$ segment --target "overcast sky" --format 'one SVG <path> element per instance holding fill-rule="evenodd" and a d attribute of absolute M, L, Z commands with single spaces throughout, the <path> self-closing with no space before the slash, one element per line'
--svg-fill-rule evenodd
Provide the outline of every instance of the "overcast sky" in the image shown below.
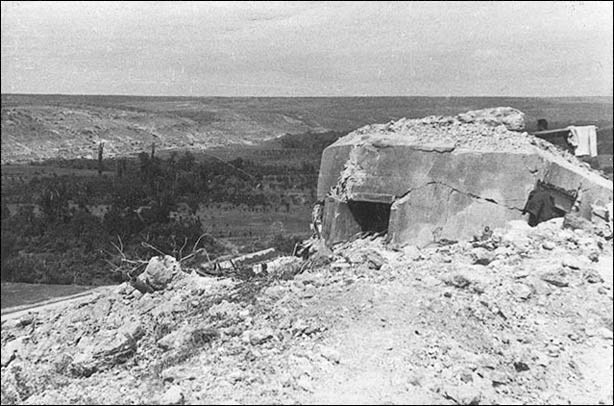
<path fill-rule="evenodd" d="M 382 96 L 405 95 L 447 96 L 541 96 L 612 95 L 613 57 L 613 6 L 609 2 L 542 2 L 531 3 L 467 2 L 377 2 L 369 3 L 337 2 L 265 2 L 243 3 L 139 2 L 72 2 L 66 3 L 2 2 L 1 45 L 2 93 L 112 94 L 220 96 L 344 96 L 363 95 Z"/>

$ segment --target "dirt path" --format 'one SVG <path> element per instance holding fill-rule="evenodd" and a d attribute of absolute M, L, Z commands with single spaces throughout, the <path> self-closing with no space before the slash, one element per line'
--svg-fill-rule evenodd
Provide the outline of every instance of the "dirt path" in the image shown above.
<path fill-rule="evenodd" d="M 1 316 L 2 322 L 13 319 L 19 318 L 29 313 L 51 310 L 61 308 L 67 306 L 72 303 L 89 300 L 94 296 L 109 288 L 107 287 L 100 287 L 89 291 L 52 299 L 33 304 L 18 306 L 7 308 L 1 310 Z"/>
<path fill-rule="evenodd" d="M 345 297 L 344 306 L 339 307 L 336 312 L 350 316 L 348 322 L 342 322 L 334 332 L 334 336 L 326 339 L 326 345 L 339 350 L 339 364 L 315 383 L 313 397 L 309 403 L 328 404 L 427 404 L 441 403 L 441 399 L 418 384 L 420 378 L 416 373 L 412 360 L 412 351 L 425 345 L 424 339 L 420 334 L 419 312 L 411 294 L 405 289 L 391 286 L 385 289 L 360 286 L 359 291 Z M 359 301 L 352 301 L 349 296 L 360 297 Z"/>
<path fill-rule="evenodd" d="M 501 295 L 484 293 L 479 295 L 448 286 L 439 279 L 417 270 L 415 275 L 392 276 L 387 280 L 374 283 L 360 279 L 348 287 L 318 300 L 312 313 L 336 315 L 337 321 L 322 344 L 338 352 L 339 363 L 313 379 L 308 395 L 300 398 L 306 403 L 331 404 L 459 404 L 500 402 L 502 398 L 512 404 L 526 401 L 555 403 L 567 401 L 596 404 L 612 398 L 612 381 L 613 369 L 611 328 L 602 323 L 612 319 L 612 303 L 603 295 L 602 307 L 591 310 L 589 316 L 577 317 L 572 303 L 583 298 L 574 292 L 548 289 L 543 292 L 548 299 L 533 298 L 533 309 L 523 309 L 525 303 L 518 303 L 519 310 L 508 307 L 511 303 L 497 302 L 504 317 L 488 313 L 480 314 L 481 303 Z M 612 257 L 605 257 L 594 267 L 603 276 L 605 289 L 612 290 Z M 539 269 L 544 262 L 541 258 L 523 263 L 524 269 Z M 537 315 L 538 320 L 529 324 L 521 320 L 531 312 Z M 518 359 L 526 359 L 528 372 L 514 366 Z"/>

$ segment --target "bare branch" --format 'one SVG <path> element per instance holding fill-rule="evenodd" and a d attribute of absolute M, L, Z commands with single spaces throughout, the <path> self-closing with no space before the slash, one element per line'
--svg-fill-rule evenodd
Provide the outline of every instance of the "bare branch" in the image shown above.
<path fill-rule="evenodd" d="M 121 262 L 123 262 L 131 264 L 139 264 L 148 263 L 148 261 L 137 259 L 139 260 L 131 260 L 126 257 L 124 252 L 123 251 L 123 244 L 121 241 L 121 237 L 120 239 L 118 235 L 120 246 L 118 246 L 112 242 L 111 243 L 117 250 L 119 253 L 121 257 Z"/>
<path fill-rule="evenodd" d="M 207 233 L 203 233 L 197 240 L 192 249 L 192 253 L 194 253 L 196 248 L 200 242 L 203 237 L 209 234 Z"/>
<path fill-rule="evenodd" d="M 182 254 L 183 250 L 187 244 L 188 240 L 188 238 L 186 237 L 184 237 L 184 242 L 181 248 L 180 249 L 178 254 L 178 258 L 180 259 L 182 258 Z"/>
<path fill-rule="evenodd" d="M 121 270 L 119 269 L 120 267 L 110 261 L 106 259 L 105 258 L 105 262 L 106 262 L 114 268 L 116 269 L 112 269 L 112 272 L 120 272 Z"/>
<path fill-rule="evenodd" d="M 154 246 L 150 244 L 145 242 L 141 242 L 141 245 L 146 248 L 149 248 L 156 251 L 162 255 L 167 255 L 167 254 L 163 252 Z"/>
<path fill-rule="evenodd" d="M 127 258 L 125 256 L 122 249 L 112 242 L 111 241 L 111 245 L 113 245 L 117 250 L 121 256 L 123 261 L 125 259 Z"/>
<path fill-rule="evenodd" d="M 199 249 L 195 252 L 193 252 L 180 259 L 179 263 L 180 262 L 187 260 L 202 252 L 204 252 L 210 265 L 212 261 L 206 249 L 204 247 Z"/>

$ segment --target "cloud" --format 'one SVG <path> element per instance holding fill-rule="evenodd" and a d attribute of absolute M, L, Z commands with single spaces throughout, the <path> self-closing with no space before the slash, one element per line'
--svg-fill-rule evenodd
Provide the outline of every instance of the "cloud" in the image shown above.
<path fill-rule="evenodd" d="M 2 2 L 2 92 L 97 93 L 119 92 L 180 95 L 187 91 L 202 95 L 416 95 L 553 95 L 612 94 L 612 4 L 605 2 L 539 2 L 531 3 L 509 2 L 288 2 L 110 2 L 42 3 Z"/>

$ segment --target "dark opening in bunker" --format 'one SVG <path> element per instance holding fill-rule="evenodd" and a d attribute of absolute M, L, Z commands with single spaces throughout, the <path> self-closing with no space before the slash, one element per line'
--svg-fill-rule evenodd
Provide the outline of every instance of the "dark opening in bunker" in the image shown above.
<path fill-rule="evenodd" d="M 569 191 L 541 181 L 538 182 L 534 190 L 530 193 L 522 214 L 529 214 L 528 224 L 533 227 L 542 222 L 558 217 L 563 217 L 571 211 L 577 197 L 577 192 L 573 191 Z"/>
<path fill-rule="evenodd" d="M 370 232 L 383 233 L 387 232 L 390 218 L 391 204 L 374 202 L 358 201 L 349 201 L 348 206 L 354 218 L 361 228 L 363 232 Z"/>

